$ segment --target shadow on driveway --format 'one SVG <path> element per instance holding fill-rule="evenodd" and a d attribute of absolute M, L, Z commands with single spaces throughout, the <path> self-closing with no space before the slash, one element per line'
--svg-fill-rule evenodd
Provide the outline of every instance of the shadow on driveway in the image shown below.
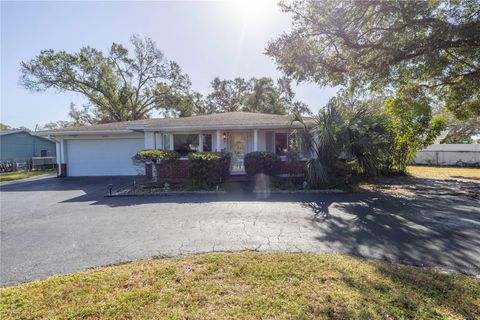
<path fill-rule="evenodd" d="M 202 251 L 216 241 L 223 241 L 225 250 L 237 248 L 228 241 L 248 237 L 248 242 L 268 251 L 284 248 L 296 248 L 302 251 L 336 251 L 363 257 L 417 265 L 443 267 L 471 274 L 480 274 L 480 210 L 477 202 L 469 201 L 403 199 L 372 193 L 338 193 L 272 194 L 268 199 L 258 199 L 254 194 L 242 193 L 204 195 L 143 196 L 131 197 L 104 197 L 108 184 L 113 184 L 116 189 L 142 177 L 109 177 L 95 178 L 83 178 L 45 179 L 37 181 L 27 181 L 1 186 L 2 195 L 13 205 L 28 207 L 29 215 L 18 222 L 25 230 L 13 228 L 11 232 L 2 234 L 9 239 L 13 252 L 19 240 L 29 245 L 29 239 L 24 239 L 26 234 L 36 227 L 35 220 L 52 218 L 47 211 L 55 211 L 55 219 L 59 219 L 59 225 L 49 225 L 54 232 L 60 232 L 63 223 L 68 224 L 75 218 L 82 221 L 74 230 L 87 238 L 75 238 L 76 243 L 86 241 L 85 247 L 79 256 L 72 252 L 72 261 L 85 261 L 85 255 L 90 255 L 98 249 L 95 244 L 88 241 L 88 230 L 95 228 L 98 241 L 105 243 L 102 254 L 106 261 L 116 262 L 125 242 L 144 244 L 148 239 L 151 251 L 175 245 L 190 246 L 191 252 Z M 116 225 L 114 235 L 118 235 L 118 246 L 110 250 L 118 256 L 108 257 L 110 236 L 105 231 L 110 227 L 105 224 Z M 45 243 L 34 243 L 47 255 L 52 254 L 48 248 L 50 239 L 46 237 Z M 154 226 L 159 236 L 152 240 L 149 234 L 144 232 L 144 226 Z M 45 209 L 31 210 L 40 195 Z M 79 212 L 74 218 L 63 213 L 72 208 Z M 270 245 L 269 233 L 275 233 L 278 243 Z M 242 222 L 241 228 L 229 224 L 233 218 Z M 12 217 L 22 212 L 22 208 L 16 208 L 8 215 Z M 88 220 L 81 220 L 78 215 L 94 213 Z M 47 264 L 45 274 L 56 271 Z M 289 232 L 287 237 L 282 238 L 282 230 Z M 134 206 L 142 206 L 141 211 L 132 210 Z M 197 231 L 200 225 L 205 227 L 205 232 Z M 128 229 L 128 233 L 120 233 L 121 228 Z M 164 233 L 172 234 L 167 238 L 161 238 Z M 192 230 L 183 228 L 178 226 L 192 226 Z M 187 235 L 196 232 L 190 240 Z M 82 209 L 78 204 L 90 206 Z M 235 202 L 234 208 L 227 202 Z M 56 204 L 61 204 L 61 208 L 56 209 Z M 102 206 L 95 210 L 92 206 Z M 183 207 L 177 204 L 190 204 Z M 25 253 L 16 252 L 20 256 Z"/>
<path fill-rule="evenodd" d="M 475 202 L 465 202 L 401 199 L 385 196 L 365 196 L 355 201 L 334 201 L 329 200 L 306 203 L 304 205 L 312 210 L 313 214 L 310 224 L 320 231 L 316 239 L 323 243 L 330 243 L 332 248 L 352 255 L 376 258 L 420 266 L 441 266 L 471 274 L 478 274 L 480 270 L 480 210 Z"/>

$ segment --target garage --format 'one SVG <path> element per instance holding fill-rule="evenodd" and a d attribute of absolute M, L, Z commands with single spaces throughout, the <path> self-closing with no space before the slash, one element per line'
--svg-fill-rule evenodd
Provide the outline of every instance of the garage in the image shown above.
<path fill-rule="evenodd" d="M 107 176 L 136 175 L 142 172 L 143 168 L 134 164 L 132 158 L 137 151 L 144 149 L 144 139 L 132 138 L 124 138 L 120 139 L 90 139 L 66 140 L 67 160 L 67 176 Z"/>

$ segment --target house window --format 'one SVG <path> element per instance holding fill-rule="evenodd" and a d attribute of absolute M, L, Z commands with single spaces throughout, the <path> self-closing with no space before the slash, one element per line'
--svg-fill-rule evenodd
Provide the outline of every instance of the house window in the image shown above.
<path fill-rule="evenodd" d="M 43 157 L 47 157 L 48 153 L 48 151 L 44 149 L 41 150 L 41 155 L 39 156 Z"/>
<path fill-rule="evenodd" d="M 275 153 L 278 155 L 285 155 L 288 149 L 288 137 L 287 133 L 275 133 Z"/>
<path fill-rule="evenodd" d="M 212 150 L 212 135 L 210 134 L 203 134 L 202 141 L 203 139 L 203 151 L 206 152 L 211 152 Z"/>
<path fill-rule="evenodd" d="M 171 150 L 171 145 L 170 141 L 171 135 L 169 134 L 163 134 L 163 149 L 166 150 Z"/>
<path fill-rule="evenodd" d="M 180 155 L 185 156 L 189 153 L 198 151 L 199 145 L 199 135 L 197 134 L 174 134 L 173 137 L 173 144 L 174 150 L 178 152 Z"/>

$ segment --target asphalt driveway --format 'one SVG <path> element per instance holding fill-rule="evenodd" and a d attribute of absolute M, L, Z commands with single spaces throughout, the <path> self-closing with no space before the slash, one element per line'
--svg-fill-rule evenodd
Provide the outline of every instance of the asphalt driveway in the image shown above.
<path fill-rule="evenodd" d="M 432 200 L 405 200 L 371 193 L 341 194 L 314 194 L 274 195 L 264 201 L 246 194 L 148 197 L 103 198 L 110 182 L 116 187 L 132 182 L 133 178 L 49 178 L 33 181 L 1 184 L 1 240 L 0 273 L 2 285 L 10 285 L 46 277 L 53 274 L 73 272 L 90 267 L 158 256 L 182 255 L 214 251 L 242 250 L 340 252 L 366 257 L 418 265 L 442 267 L 472 274 L 480 274 L 480 209 L 478 203 L 472 201 Z"/>

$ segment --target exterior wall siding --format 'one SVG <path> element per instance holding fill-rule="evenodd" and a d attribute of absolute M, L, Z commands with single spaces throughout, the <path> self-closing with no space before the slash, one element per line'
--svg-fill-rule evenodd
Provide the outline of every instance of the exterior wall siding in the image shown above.
<path fill-rule="evenodd" d="M 55 143 L 40 137 L 33 136 L 26 132 L 19 132 L 0 136 L 0 161 L 7 161 L 24 162 L 29 160 L 33 157 L 41 157 L 41 150 L 46 150 L 48 157 L 56 157 L 56 148 Z"/>

